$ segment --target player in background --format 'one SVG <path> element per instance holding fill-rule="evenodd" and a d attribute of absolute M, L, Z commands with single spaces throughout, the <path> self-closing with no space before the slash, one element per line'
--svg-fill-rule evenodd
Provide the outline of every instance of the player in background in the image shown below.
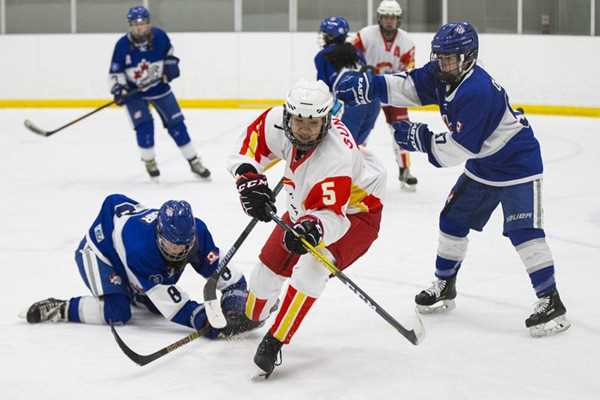
<path fill-rule="evenodd" d="M 554 261 L 543 230 L 542 194 L 543 165 L 540 146 L 529 123 L 523 114 L 512 109 L 505 91 L 477 62 L 479 44 L 476 30 L 468 21 L 444 24 L 432 39 L 431 61 L 423 67 L 403 74 L 377 76 L 367 73 L 349 73 L 343 77 L 338 88 L 338 95 L 346 102 L 368 102 L 372 95 L 385 103 L 400 106 L 438 104 L 442 118 L 448 127 L 448 132 L 432 133 L 425 124 L 402 121 L 393 124 L 396 142 L 406 150 L 426 153 L 430 162 L 437 167 L 451 167 L 466 161 L 465 169 L 450 193 L 439 219 L 440 233 L 433 286 L 416 295 L 417 308 L 424 312 L 449 310 L 453 308 L 456 295 L 456 278 L 467 251 L 468 235 L 471 229 L 481 231 L 497 206 L 501 203 L 504 217 L 503 234 L 508 237 L 522 260 L 538 299 L 533 312 L 525 322 L 532 336 L 544 336 L 566 330 L 570 325 L 556 286 Z"/>
<path fill-rule="evenodd" d="M 353 44 L 363 53 L 367 64 L 373 67 L 376 74 L 386 74 L 411 71 L 415 65 L 415 47 L 413 42 L 409 37 L 406 31 L 400 29 L 401 23 L 402 9 L 396 0 L 382 0 L 376 11 L 378 24 L 365 27 L 360 30 L 353 40 Z M 395 158 L 399 168 L 399 179 L 401 183 L 401 188 L 408 191 L 416 191 L 417 178 L 412 175 L 410 169 L 410 153 L 400 147 L 394 140 L 393 147 Z M 392 123 L 409 119 L 407 107 L 396 107 L 388 105 L 382 107 L 387 122 L 393 135 Z"/>
<path fill-rule="evenodd" d="M 324 81 L 332 92 L 337 78 L 342 70 L 348 69 L 355 70 L 361 70 L 366 67 L 366 62 L 361 52 L 356 49 L 351 43 L 347 42 L 348 33 L 350 28 L 347 20 L 339 16 L 324 18 L 320 24 L 320 42 L 323 48 L 315 55 L 314 62 L 317 72 L 317 80 Z M 341 102 L 335 101 L 332 112 L 334 116 L 339 117 L 349 130 L 358 145 L 363 145 L 374 126 L 378 116 L 380 106 L 379 102 L 363 105 L 343 106 Z"/>
<path fill-rule="evenodd" d="M 249 215 L 265 222 L 272 220 L 268 210 L 274 210 L 274 197 L 263 172 L 276 161 L 285 159 L 284 183 L 288 196 L 288 208 L 282 218 L 342 271 L 366 252 L 378 235 L 382 209 L 382 199 L 386 184 L 385 170 L 378 160 L 365 149 L 358 147 L 344 123 L 330 114 L 334 100 L 326 85 L 321 81 L 300 81 L 291 89 L 283 106 L 266 110 L 241 134 L 235 153 L 230 156 L 228 169 L 235 177 L 243 209 Z M 264 245 L 249 279 L 249 293 L 246 305 L 246 316 L 253 321 L 264 321 L 269 315 L 269 310 L 276 302 L 285 282 L 289 281 L 280 309 L 273 323 L 259 345 L 254 358 L 255 363 L 266 378 L 272 373 L 283 344 L 288 344 L 315 301 L 322 293 L 329 278 L 329 272 L 313 255 L 309 254 L 297 238 L 276 225 Z"/>
<path fill-rule="evenodd" d="M 203 277 L 209 277 L 216 269 L 219 263 L 219 252 L 205 223 L 193 215 L 190 205 L 185 201 L 170 200 L 163 204 L 160 209 L 147 208 L 135 200 L 121 194 L 114 194 L 106 197 L 96 218 L 75 251 L 75 260 L 82 278 L 92 295 L 74 297 L 66 300 L 51 298 L 34 303 L 28 310 L 25 317 L 29 323 L 52 322 L 78 322 L 92 324 L 125 324 L 131 319 L 131 305 L 143 305 L 151 312 L 162 315 L 168 320 L 198 330 L 202 329 L 208 322 L 203 304 L 193 300 L 176 285 L 188 263 Z M 257 327 L 258 323 L 250 321 L 244 316 L 244 308 L 247 295 L 245 278 L 238 271 L 230 270 L 220 276 L 217 287 L 222 293 L 222 306 L 229 325 L 221 330 L 210 328 L 207 337 L 214 338 L 221 334 L 227 336 Z"/>
<path fill-rule="evenodd" d="M 151 26 L 149 10 L 142 6 L 135 6 L 128 11 L 127 18 L 130 28 L 129 32 L 118 40 L 113 53 L 109 74 L 110 89 L 116 104 L 126 106 L 128 114 L 136 133 L 138 147 L 147 171 L 151 178 L 156 179 L 161 175 L 156 162 L 154 146 L 154 122 L 148 104 L 152 104 L 160 116 L 164 126 L 179 148 L 194 174 L 202 178 L 209 178 L 210 172 L 202 163 L 188 133 L 183 114 L 169 84 L 174 79 L 180 76 L 179 60 L 174 54 L 174 50 L 166 33 L 160 28 Z M 127 97 L 130 90 L 144 88 L 138 93 Z"/>

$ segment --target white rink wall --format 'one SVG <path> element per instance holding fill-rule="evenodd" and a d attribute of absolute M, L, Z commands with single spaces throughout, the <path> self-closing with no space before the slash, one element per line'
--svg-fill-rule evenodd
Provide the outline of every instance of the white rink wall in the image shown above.
<path fill-rule="evenodd" d="M 172 33 L 170 36 L 177 55 L 181 58 L 182 77 L 174 82 L 176 96 L 187 99 L 278 99 L 284 97 L 288 87 L 298 78 L 315 76 L 313 57 L 318 50 L 316 33 Z M 600 74 L 598 74 L 600 37 L 482 34 L 480 38 L 480 60 L 497 81 L 506 88 L 513 102 L 538 105 L 600 106 L 597 90 L 600 86 Z M 120 34 L 57 34 L 51 35 L 0 35 L 0 51 L 4 56 L 0 68 L 3 79 L 0 99 L 95 99 L 108 97 L 107 73 L 114 45 Z M 428 61 L 431 33 L 411 33 L 417 49 L 417 66 Z"/>

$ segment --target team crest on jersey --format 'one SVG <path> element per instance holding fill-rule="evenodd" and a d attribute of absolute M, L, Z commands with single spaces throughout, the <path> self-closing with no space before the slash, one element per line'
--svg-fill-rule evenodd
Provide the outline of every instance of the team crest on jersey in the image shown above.
<path fill-rule="evenodd" d="M 114 272 L 112 272 L 109 276 L 109 281 L 111 284 L 119 286 L 122 285 L 122 278 Z"/>
<path fill-rule="evenodd" d="M 153 283 L 158 284 L 162 284 L 163 280 L 163 276 L 160 274 L 153 274 L 155 275 L 150 275 L 149 278 Z"/>
<path fill-rule="evenodd" d="M 135 80 L 138 80 L 142 78 L 146 75 L 147 75 L 150 65 L 145 59 L 142 59 L 142 60 L 134 71 L 133 76 Z"/>
<path fill-rule="evenodd" d="M 102 228 L 103 227 L 99 224 L 94 227 L 94 235 L 96 239 L 97 242 L 99 243 L 104 240 L 105 237 Z"/>

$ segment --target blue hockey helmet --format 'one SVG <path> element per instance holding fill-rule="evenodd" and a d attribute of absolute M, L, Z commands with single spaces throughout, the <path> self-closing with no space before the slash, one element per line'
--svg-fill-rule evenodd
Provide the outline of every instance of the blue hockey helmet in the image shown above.
<path fill-rule="evenodd" d="M 176 262 L 180 262 L 186 260 L 195 243 L 196 237 L 196 224 L 190 204 L 185 201 L 170 200 L 164 203 L 161 207 L 158 214 L 157 229 L 157 238 L 158 246 L 162 254 L 167 261 Z"/>
<path fill-rule="evenodd" d="M 479 44 L 478 41 L 478 35 L 472 24 L 466 21 L 448 23 L 442 26 L 436 33 L 431 43 L 431 60 L 437 62 L 438 72 L 438 79 L 449 84 L 453 84 L 459 82 L 475 65 L 477 60 Z"/>
<path fill-rule="evenodd" d="M 331 16 L 333 17 L 328 17 L 322 20 L 320 24 L 320 31 L 322 39 L 325 45 L 335 42 L 343 43 L 345 41 L 349 31 L 349 25 L 348 21 L 344 18 L 340 16 Z"/>
<path fill-rule="evenodd" d="M 150 13 L 148 9 L 143 6 L 134 6 L 129 9 L 127 15 L 127 19 L 130 25 L 132 22 L 143 21 L 149 22 L 150 20 Z"/>

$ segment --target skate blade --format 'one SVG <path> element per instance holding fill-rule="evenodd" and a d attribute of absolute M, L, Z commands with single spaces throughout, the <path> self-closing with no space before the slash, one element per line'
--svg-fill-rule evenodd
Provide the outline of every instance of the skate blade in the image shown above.
<path fill-rule="evenodd" d="M 266 380 L 271 376 L 272 372 L 268 373 L 259 369 L 254 373 L 256 374 L 252 375 L 251 380 L 253 382 L 262 382 Z"/>
<path fill-rule="evenodd" d="M 431 306 L 426 306 L 417 304 L 416 307 L 417 312 L 421 314 L 425 314 L 444 313 L 452 310 L 456 307 L 454 298 L 451 300 L 443 300 Z"/>
<path fill-rule="evenodd" d="M 403 182 L 401 182 L 401 186 L 400 186 L 402 191 L 412 193 L 416 192 L 417 187 L 416 183 L 415 185 L 409 185 Z"/>
<path fill-rule="evenodd" d="M 571 325 L 570 321 L 568 321 L 564 315 L 557 317 L 552 320 L 545 323 L 530 327 L 530 335 L 537 338 L 542 337 L 554 335 L 563 331 L 567 330 Z"/>

